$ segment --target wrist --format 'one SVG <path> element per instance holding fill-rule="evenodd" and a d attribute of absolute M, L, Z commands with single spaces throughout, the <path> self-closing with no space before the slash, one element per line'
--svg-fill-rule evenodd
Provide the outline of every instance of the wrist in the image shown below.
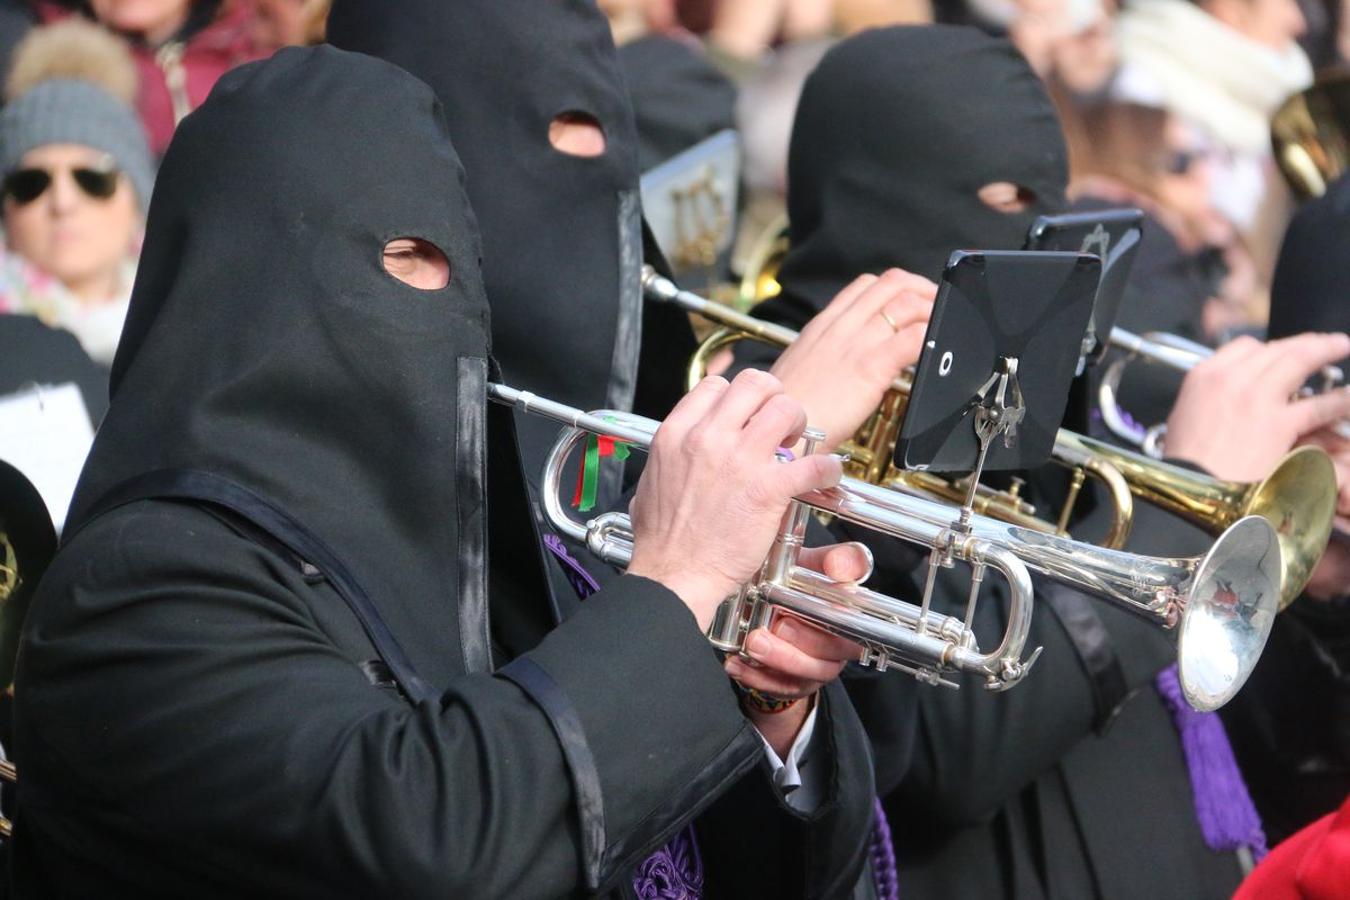
<path fill-rule="evenodd" d="M 767 712 L 748 702 L 743 694 L 741 706 L 747 718 L 774 750 L 781 760 L 786 758 L 814 705 L 816 695 L 812 694 L 782 710 L 774 712 Z"/>

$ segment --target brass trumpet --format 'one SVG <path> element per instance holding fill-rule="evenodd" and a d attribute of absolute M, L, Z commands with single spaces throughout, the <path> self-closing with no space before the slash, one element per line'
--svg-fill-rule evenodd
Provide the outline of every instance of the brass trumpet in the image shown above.
<path fill-rule="evenodd" d="M 997 521 L 933 501 L 846 478 L 836 487 L 803 494 L 790 507 L 767 560 L 754 580 L 724 605 L 708 636 L 723 651 L 739 652 L 749 631 L 768 624 L 779 609 L 864 645 L 861 664 L 908 671 L 927 683 L 955 686 L 948 676 L 955 671 L 983 675 L 987 689 L 1003 690 L 1024 678 L 1041 650 L 1023 659 L 1033 605 L 1032 571 L 1119 605 L 1178 634 L 1179 676 L 1188 701 L 1199 710 L 1217 709 L 1237 692 L 1258 658 L 1276 613 L 1280 550 L 1268 522 L 1256 517 L 1246 517 L 1224 532 L 1205 556 L 1183 559 L 1148 557 L 1103 549 Z M 627 515 L 609 511 L 584 522 L 572 518 L 559 499 L 566 460 L 590 434 L 605 435 L 647 449 L 660 423 L 627 413 L 607 411 L 589 413 L 494 383 L 488 393 L 494 401 L 553 419 L 565 425 L 546 462 L 541 490 L 546 515 L 552 526 L 609 563 L 623 567 L 632 559 L 633 533 Z M 930 549 L 930 578 L 919 606 L 852 584 L 837 584 L 797 564 L 809 509 L 815 509 Z M 982 653 L 971 627 L 981 581 L 990 567 L 1009 584 L 1008 625 L 996 649 Z M 972 566 L 971 588 L 963 620 L 930 611 L 934 573 L 958 561 Z"/>
<path fill-rule="evenodd" d="M 1274 156 L 1291 188 L 1302 199 L 1322 196 L 1328 188 L 1350 165 L 1350 70 L 1342 68 L 1320 72 L 1313 86 L 1286 101 L 1273 117 L 1271 133 Z"/>
<path fill-rule="evenodd" d="M 1244 516 L 1261 516 L 1274 528 L 1282 549 L 1281 609 L 1299 596 L 1324 550 L 1335 519 L 1336 472 L 1324 450 L 1304 447 L 1288 455 L 1264 481 L 1249 483 L 1223 481 L 1130 452 L 1064 429 L 1058 430 L 1051 459 L 1072 471 L 1070 490 L 1054 524 L 1037 517 L 1035 508 L 1021 498 L 1019 484 L 1004 492 L 978 486 L 974 511 L 1034 531 L 1067 537 L 1067 522 L 1087 477 L 1093 477 L 1106 488 L 1113 508 L 1112 524 L 1100 545 L 1119 550 L 1128 538 L 1133 522 L 1133 497 L 1138 497 L 1186 520 L 1211 535 L 1218 535 Z M 911 380 L 903 373 L 887 392 L 878 410 L 841 450 L 851 455 L 845 469 L 850 476 L 888 488 L 961 503 L 970 485 L 964 480 L 949 481 L 931 473 L 911 472 L 895 467 L 891 459 L 904 415 Z M 798 337 L 795 331 L 745 315 L 681 289 L 649 268 L 643 271 L 647 298 L 672 303 L 724 326 L 710 335 L 691 358 L 687 380 L 692 387 L 702 376 L 708 360 L 720 349 L 745 338 L 785 347 Z M 1141 340 L 1116 327 L 1111 342 Z M 1178 341 L 1172 343 L 1168 361 L 1179 360 L 1184 349 Z M 1117 407 L 1103 398 L 1103 416 L 1108 420 Z"/>
<path fill-rule="evenodd" d="M 1314 447 L 1297 448 L 1282 459 L 1271 474 L 1259 482 L 1234 482 L 1213 478 L 1161 461 L 1165 423 L 1141 431 L 1126 417 L 1117 399 L 1120 380 L 1130 361 L 1141 359 L 1185 372 L 1214 353 L 1210 348 L 1170 334 L 1136 335 L 1118 327 L 1111 330 L 1110 345 L 1123 351 L 1105 368 L 1099 387 L 1099 405 L 1105 425 L 1122 440 L 1141 446 L 1144 457 L 1099 441 L 1061 431 L 1059 438 L 1120 469 L 1136 495 L 1213 534 L 1245 515 L 1259 515 L 1271 523 L 1281 544 L 1284 571 L 1281 593 L 1281 610 L 1298 598 L 1324 551 L 1335 524 L 1337 489 L 1336 471 L 1325 451 Z M 1322 391 L 1339 387 L 1345 379 L 1337 367 L 1329 366 L 1322 370 Z M 1336 426 L 1343 435 L 1348 423 Z"/>

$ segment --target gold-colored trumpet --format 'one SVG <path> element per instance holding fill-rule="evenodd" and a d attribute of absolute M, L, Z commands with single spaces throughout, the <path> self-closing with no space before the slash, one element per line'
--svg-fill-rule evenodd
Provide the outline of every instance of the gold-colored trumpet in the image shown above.
<path fill-rule="evenodd" d="M 1273 117 L 1271 133 L 1274 156 L 1290 186 L 1301 199 L 1323 196 L 1329 185 L 1350 167 L 1350 69 L 1338 68 L 1320 72 L 1313 87 L 1287 100 Z"/>
<path fill-rule="evenodd" d="M 1076 499 L 1089 476 L 1103 484 L 1113 508 L 1112 523 L 1099 545 L 1112 549 L 1121 549 L 1131 532 L 1135 497 L 1170 512 L 1211 535 L 1219 535 L 1234 522 L 1250 514 L 1266 519 L 1275 531 L 1282 550 L 1281 609 L 1299 596 L 1326 547 L 1335 519 L 1336 473 L 1328 455 L 1318 448 L 1301 448 L 1288 455 L 1266 480 L 1250 483 L 1223 481 L 1062 429 L 1058 430 L 1051 459 L 1072 471 L 1071 488 L 1055 522 L 1045 521 L 1020 495 L 1020 484 L 1001 492 L 980 485 L 973 508 L 980 514 L 1029 529 L 1064 536 Z M 911 472 L 895 467 L 892 458 L 907 403 L 910 379 L 903 373 L 887 393 L 878 410 L 841 451 L 852 455 L 846 469 L 848 475 L 881 486 L 958 503 L 963 502 L 969 485 L 963 480 L 949 481 L 931 473 Z M 676 303 L 689 311 L 716 321 L 723 327 L 708 337 L 690 362 L 688 381 L 698 383 L 712 354 L 738 340 L 752 339 L 786 348 L 798 336 L 795 331 L 742 314 L 680 289 L 651 270 L 643 274 L 647 297 Z"/>

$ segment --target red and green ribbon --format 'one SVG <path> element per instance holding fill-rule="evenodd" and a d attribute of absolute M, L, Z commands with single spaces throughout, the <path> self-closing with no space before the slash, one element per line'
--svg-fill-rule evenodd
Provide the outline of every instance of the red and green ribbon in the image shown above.
<path fill-rule="evenodd" d="M 572 503 L 581 512 L 588 512 L 595 508 L 597 496 L 600 459 L 604 457 L 612 457 L 620 461 L 628 459 L 630 452 L 630 445 L 612 436 L 591 434 L 587 441 L 584 457 Z"/>

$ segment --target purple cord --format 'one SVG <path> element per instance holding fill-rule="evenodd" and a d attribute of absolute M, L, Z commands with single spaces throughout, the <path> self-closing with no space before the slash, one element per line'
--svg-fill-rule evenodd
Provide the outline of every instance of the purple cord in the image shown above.
<path fill-rule="evenodd" d="M 1268 853 L 1261 821 L 1236 763 L 1224 726 L 1216 713 L 1195 711 L 1186 701 L 1178 679 L 1177 666 L 1173 665 L 1158 674 L 1155 683 L 1179 732 L 1191 782 L 1197 816 L 1206 845 L 1217 851 L 1233 851 L 1248 846 L 1257 862 Z"/>
<path fill-rule="evenodd" d="M 702 863 L 692 825 L 689 825 L 640 864 L 633 878 L 633 888 L 639 900 L 702 900 L 704 875 Z"/>
<path fill-rule="evenodd" d="M 544 545 L 563 566 L 565 575 L 579 599 L 583 600 L 599 591 L 600 586 L 591 574 L 569 553 L 560 537 L 554 534 L 546 534 L 543 539 Z"/>
<path fill-rule="evenodd" d="M 870 851 L 875 885 L 879 900 L 898 900 L 898 870 L 891 831 L 888 820 L 881 802 L 879 798 L 874 800 L 875 819 Z"/>

